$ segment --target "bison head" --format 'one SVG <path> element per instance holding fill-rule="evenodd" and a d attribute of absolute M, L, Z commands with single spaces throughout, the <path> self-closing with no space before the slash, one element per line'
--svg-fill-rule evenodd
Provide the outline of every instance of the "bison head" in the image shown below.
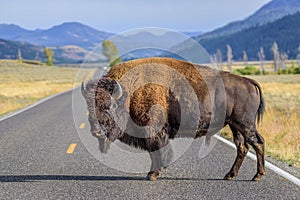
<path fill-rule="evenodd" d="M 123 92 L 121 87 L 119 83 L 113 79 L 107 78 L 103 78 L 95 80 L 89 81 L 85 86 L 82 82 L 81 89 L 82 94 L 86 101 L 89 113 L 88 118 L 90 124 L 91 130 L 92 135 L 98 138 L 100 151 L 106 153 L 109 148 L 111 143 L 120 135 L 121 131 L 113 117 L 113 113 L 115 109 L 116 105 L 116 101 L 121 98 Z"/>

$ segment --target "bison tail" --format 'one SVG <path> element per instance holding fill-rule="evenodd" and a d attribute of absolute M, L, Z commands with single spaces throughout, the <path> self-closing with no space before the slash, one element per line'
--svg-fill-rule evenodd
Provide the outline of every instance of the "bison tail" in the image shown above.
<path fill-rule="evenodd" d="M 259 89 L 260 93 L 260 103 L 257 113 L 257 122 L 258 126 L 261 120 L 262 121 L 263 116 L 265 109 L 265 101 L 262 94 L 261 89 Z"/>
<path fill-rule="evenodd" d="M 265 110 L 265 102 L 262 92 L 261 85 L 260 87 L 259 83 L 252 79 L 245 77 L 243 78 L 245 78 L 251 82 L 256 88 L 259 94 L 258 94 L 260 99 L 260 103 L 257 111 L 257 124 L 260 125 L 258 124 L 262 121 L 264 112 Z"/>
<path fill-rule="evenodd" d="M 255 86 L 258 91 L 260 99 L 260 103 L 257 111 L 257 124 L 260 125 L 258 124 L 262 121 L 264 112 L 265 110 L 265 101 L 263 96 L 261 87 L 258 82 L 254 81 L 256 80 L 249 79 L 254 86 Z"/>

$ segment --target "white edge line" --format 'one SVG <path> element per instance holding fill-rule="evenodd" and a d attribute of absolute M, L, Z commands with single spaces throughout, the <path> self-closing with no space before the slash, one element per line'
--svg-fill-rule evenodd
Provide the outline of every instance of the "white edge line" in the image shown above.
<path fill-rule="evenodd" d="M 298 186 L 300 186 L 300 179 L 283 170 L 278 167 L 267 161 L 265 161 L 265 167 L 273 171 L 279 175 L 287 179 L 292 182 Z M 219 141 L 223 142 L 233 148 L 236 149 L 236 145 L 231 142 L 225 139 L 218 135 L 213 136 L 216 137 Z M 250 152 L 248 152 L 247 155 L 249 158 L 256 161 L 256 155 Z"/>
<path fill-rule="evenodd" d="M 0 122 L 12 117 L 13 117 L 17 115 L 34 107 L 38 106 L 38 105 L 43 103 L 49 100 L 58 96 L 69 92 L 77 88 L 77 87 L 70 89 L 66 91 L 61 92 L 57 94 L 55 94 L 51 96 L 49 96 L 38 101 L 33 104 L 30 105 L 17 111 L 9 113 L 1 117 L 0 118 Z"/>

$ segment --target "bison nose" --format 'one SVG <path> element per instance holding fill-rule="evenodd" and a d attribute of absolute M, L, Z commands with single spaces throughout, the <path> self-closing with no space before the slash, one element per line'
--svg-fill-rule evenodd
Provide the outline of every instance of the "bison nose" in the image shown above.
<path fill-rule="evenodd" d="M 104 135 L 100 132 L 102 131 L 97 131 L 93 130 L 93 132 L 91 129 L 91 132 L 93 136 L 98 138 L 103 136 Z"/>

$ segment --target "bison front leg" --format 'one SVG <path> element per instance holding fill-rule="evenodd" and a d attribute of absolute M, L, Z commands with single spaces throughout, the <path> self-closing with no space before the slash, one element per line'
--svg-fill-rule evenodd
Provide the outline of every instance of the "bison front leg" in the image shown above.
<path fill-rule="evenodd" d="M 159 152 L 158 154 L 159 150 L 156 151 L 152 152 L 149 152 L 150 157 L 151 161 L 151 165 L 149 173 L 147 175 L 146 179 L 152 181 L 158 180 L 157 179 L 157 178 L 161 173 L 161 156 Z"/>
<path fill-rule="evenodd" d="M 158 149 L 159 150 L 149 152 L 151 160 L 151 165 L 150 170 L 146 178 L 148 179 L 146 180 L 150 180 L 152 181 L 157 180 L 158 177 L 161 173 L 161 169 L 162 167 L 166 168 L 169 165 L 173 158 L 174 154 L 172 147 L 170 143 L 168 143 L 168 144 Z"/>
<path fill-rule="evenodd" d="M 249 147 L 244 138 L 242 134 L 238 132 L 235 128 L 231 127 L 231 129 L 233 133 L 234 138 L 234 142 L 237 148 L 237 155 L 234 163 L 230 171 L 225 175 L 224 179 L 226 180 L 230 180 L 234 177 L 238 175 L 238 172 L 247 153 L 249 149 Z"/>

